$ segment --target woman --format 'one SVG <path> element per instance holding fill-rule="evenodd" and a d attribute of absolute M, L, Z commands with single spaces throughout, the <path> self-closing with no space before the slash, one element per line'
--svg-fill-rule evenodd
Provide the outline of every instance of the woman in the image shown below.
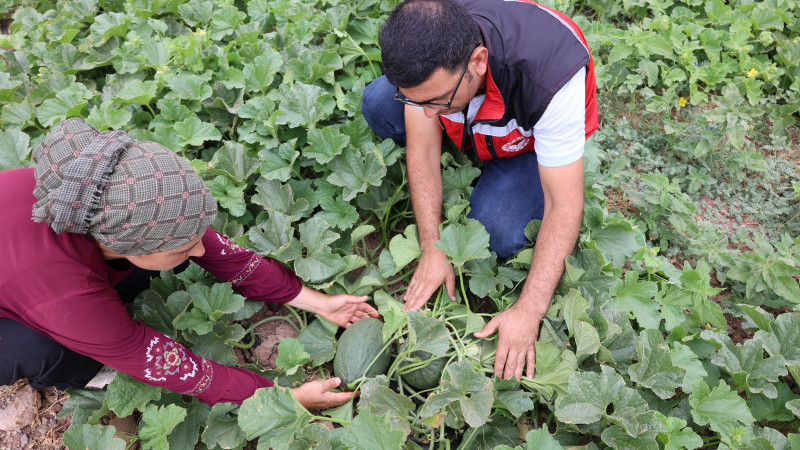
<path fill-rule="evenodd" d="M 120 130 L 99 133 L 80 119 L 69 119 L 56 126 L 33 153 L 37 168 L 0 171 L 0 231 L 0 376 L 0 384 L 9 384 L 22 377 L 29 377 L 32 386 L 82 387 L 105 364 L 144 383 L 195 396 L 205 403 L 241 402 L 259 388 L 273 385 L 270 381 L 250 371 L 221 365 L 196 355 L 172 339 L 129 317 L 119 295 L 133 296 L 145 270 L 169 270 L 191 259 L 251 300 L 283 303 L 315 313 L 341 326 L 378 314 L 363 298 L 347 295 L 329 296 L 303 286 L 297 276 L 281 264 L 233 244 L 226 236 L 209 228 L 218 210 L 208 188 L 185 160 L 157 143 L 133 140 Z M 339 384 L 338 378 L 307 383 L 291 391 L 307 409 L 327 408 L 347 402 L 353 394 L 328 392 Z"/>

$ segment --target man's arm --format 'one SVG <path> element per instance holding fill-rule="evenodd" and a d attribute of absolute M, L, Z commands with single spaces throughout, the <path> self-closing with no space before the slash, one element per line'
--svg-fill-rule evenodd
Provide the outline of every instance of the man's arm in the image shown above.
<path fill-rule="evenodd" d="M 406 310 L 415 310 L 423 306 L 433 293 L 442 283 L 446 284 L 448 295 L 454 300 L 455 288 L 455 280 L 453 268 L 447 261 L 446 255 L 433 245 L 439 238 L 439 226 L 441 222 L 442 195 L 441 156 L 442 130 L 437 117 L 427 117 L 422 110 L 406 105 L 405 110 L 406 136 L 407 145 L 406 156 L 410 193 L 419 235 L 420 245 L 423 254 L 410 282 L 404 297 Z"/>
<path fill-rule="evenodd" d="M 583 202 L 584 187 L 583 178 L 583 162 L 582 158 L 572 164 L 557 168 L 539 167 L 545 202 L 544 216 L 535 246 L 533 258 L 528 277 L 519 298 L 513 306 L 492 319 L 475 337 L 486 337 L 498 330 L 499 335 L 498 346 L 495 362 L 495 375 L 505 378 L 515 376 L 519 379 L 527 362 L 526 376 L 533 377 L 535 364 L 535 342 L 538 337 L 539 325 L 549 306 L 553 294 L 565 267 L 564 260 L 573 250 L 579 233 Z"/>

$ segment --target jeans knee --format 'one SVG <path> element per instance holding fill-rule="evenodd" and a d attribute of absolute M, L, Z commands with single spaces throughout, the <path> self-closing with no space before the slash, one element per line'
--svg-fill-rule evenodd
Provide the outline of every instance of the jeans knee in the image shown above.
<path fill-rule="evenodd" d="M 480 221 L 484 226 L 489 235 L 489 250 L 495 252 L 499 258 L 508 258 L 513 256 L 523 248 L 530 243 L 530 242 L 524 234 L 524 227 L 509 226 L 508 222 L 496 216 L 490 215 L 481 215 L 479 216 L 469 216 Z"/>

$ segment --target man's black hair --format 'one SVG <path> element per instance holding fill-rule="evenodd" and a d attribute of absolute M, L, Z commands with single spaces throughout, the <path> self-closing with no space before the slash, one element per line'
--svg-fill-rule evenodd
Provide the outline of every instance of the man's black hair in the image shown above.
<path fill-rule="evenodd" d="M 465 7 L 454 0 L 406 0 L 396 6 L 385 23 L 380 37 L 381 53 L 384 66 L 384 72 L 389 82 L 402 88 L 414 87 L 425 81 L 440 67 L 452 72 L 463 67 L 472 52 L 482 41 L 480 29 L 477 23 Z"/>

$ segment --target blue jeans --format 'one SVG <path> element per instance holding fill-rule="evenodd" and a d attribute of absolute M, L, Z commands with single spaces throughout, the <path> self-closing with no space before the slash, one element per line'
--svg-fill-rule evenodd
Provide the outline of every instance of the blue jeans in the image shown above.
<path fill-rule="evenodd" d="M 533 219 L 542 219 L 544 210 L 544 199 L 535 152 L 527 152 L 513 157 L 484 161 L 481 175 L 470 198 L 471 210 L 468 216 L 481 222 L 490 234 L 490 249 L 502 258 L 508 258 L 530 243 L 524 234 L 524 228 Z M 405 145 L 404 105 L 394 100 L 395 87 L 386 80 L 384 75 L 368 85 L 364 90 L 361 105 L 362 115 L 376 134 L 382 138 L 390 138 L 400 145 Z"/>

